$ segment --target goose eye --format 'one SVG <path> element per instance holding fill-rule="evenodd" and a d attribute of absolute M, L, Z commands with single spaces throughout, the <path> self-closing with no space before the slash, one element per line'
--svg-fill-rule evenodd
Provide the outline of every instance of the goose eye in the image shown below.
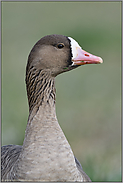
<path fill-rule="evenodd" d="M 64 47 L 64 44 L 62 43 L 60 43 L 56 46 L 60 49 Z"/>

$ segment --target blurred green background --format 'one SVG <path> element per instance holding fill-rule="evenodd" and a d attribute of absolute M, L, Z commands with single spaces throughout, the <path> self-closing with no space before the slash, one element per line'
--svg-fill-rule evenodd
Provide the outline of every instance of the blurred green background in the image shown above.
<path fill-rule="evenodd" d="M 81 163 L 85 172 L 88 174 L 92 181 L 121 181 L 121 2 L 2 2 L 2 145 L 13 144 L 18 144 L 22 145 L 24 137 L 28 116 L 28 107 L 25 82 L 25 70 L 28 56 L 31 49 L 36 42 L 42 37 L 49 34 L 60 34 L 72 37 L 81 45 L 83 49 L 91 53 L 102 57 L 104 61 L 104 64 L 94 65 L 86 65 L 64 74 L 60 75 L 56 78 L 56 87 L 57 91 L 56 106 L 58 120 L 72 148 L 75 155 Z"/>

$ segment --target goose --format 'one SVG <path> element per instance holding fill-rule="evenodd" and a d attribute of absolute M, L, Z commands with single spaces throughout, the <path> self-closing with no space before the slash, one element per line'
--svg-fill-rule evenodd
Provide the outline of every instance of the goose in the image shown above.
<path fill-rule="evenodd" d="M 89 64 L 98 64 L 103 62 L 102 58 L 91 54 L 83 50 L 79 45 L 73 38 L 61 35 L 54 34 L 45 36 L 38 41 L 34 46 L 29 54 L 26 69 L 26 79 L 25 77 L 28 100 L 29 108 L 29 115 L 25 135 L 24 141 L 22 146 L 18 145 L 8 145 L 2 146 L 1 157 L 1 171 L 2 181 L 58 181 L 62 182 L 71 181 L 79 181 L 77 182 L 92 181 L 83 170 L 81 165 L 77 159 L 74 155 L 72 150 L 59 124 L 56 116 L 55 103 L 56 94 L 55 85 L 55 77 L 59 74 L 69 71 L 78 67 L 82 65 Z"/>

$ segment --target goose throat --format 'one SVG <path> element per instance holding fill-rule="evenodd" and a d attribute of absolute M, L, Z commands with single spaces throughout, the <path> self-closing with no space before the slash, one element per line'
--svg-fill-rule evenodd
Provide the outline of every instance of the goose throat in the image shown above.
<path fill-rule="evenodd" d="M 54 77 L 51 77 L 50 72 L 42 70 L 38 70 L 32 66 L 29 70 L 27 66 L 26 79 L 26 84 L 28 100 L 29 108 L 29 112 L 30 114 L 35 107 L 36 112 L 38 111 L 40 106 L 45 105 L 53 105 L 55 104 L 56 92 L 55 85 L 55 81 Z"/>

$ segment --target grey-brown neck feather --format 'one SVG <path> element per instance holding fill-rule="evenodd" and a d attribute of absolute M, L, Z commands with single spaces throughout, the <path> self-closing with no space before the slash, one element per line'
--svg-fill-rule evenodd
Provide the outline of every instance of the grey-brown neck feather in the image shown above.
<path fill-rule="evenodd" d="M 34 107 L 35 109 L 36 107 L 36 111 L 38 111 L 39 107 L 40 106 L 44 103 L 50 104 L 50 100 L 53 100 L 54 104 L 55 102 L 55 97 L 56 95 L 54 83 L 54 78 L 52 77 L 51 76 L 50 72 L 43 70 L 39 70 L 32 66 L 28 71 L 26 74 L 26 82 L 27 92 L 29 107 L 29 112 L 30 114 Z"/>

